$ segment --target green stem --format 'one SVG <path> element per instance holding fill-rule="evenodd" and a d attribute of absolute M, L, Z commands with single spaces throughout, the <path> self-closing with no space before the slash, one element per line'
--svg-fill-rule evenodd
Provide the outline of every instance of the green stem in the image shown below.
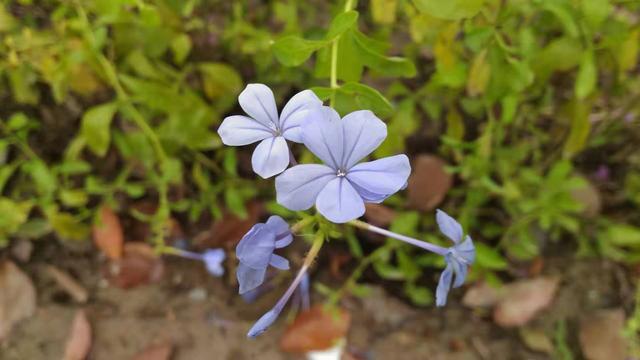
<path fill-rule="evenodd" d="M 330 78 L 330 86 L 333 90 L 330 97 L 330 106 L 335 108 L 335 92 L 338 87 L 337 77 L 338 55 L 338 44 L 341 37 L 340 35 L 333 40 L 331 48 Z M 344 8 L 344 12 L 350 11 L 354 4 L 354 0 L 346 0 Z"/>

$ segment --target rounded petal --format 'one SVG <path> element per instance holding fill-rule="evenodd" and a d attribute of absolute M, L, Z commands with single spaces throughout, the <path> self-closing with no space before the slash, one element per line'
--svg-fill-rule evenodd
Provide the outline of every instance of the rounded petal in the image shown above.
<path fill-rule="evenodd" d="M 364 202 L 360 195 L 346 179 L 340 177 L 331 180 L 319 194 L 316 201 L 316 207 L 321 214 L 329 220 L 335 223 L 344 223 L 357 218 L 363 215 L 365 211 Z"/>
<path fill-rule="evenodd" d="M 247 292 L 256 288 L 262 284 L 265 278 L 266 268 L 256 269 L 250 267 L 240 262 L 236 272 L 237 278 L 239 285 L 239 294 L 243 294 Z"/>
<path fill-rule="evenodd" d="M 245 265 L 254 269 L 261 269 L 266 268 L 269 263 L 272 254 L 275 248 L 275 243 L 276 235 L 264 224 L 255 224 L 252 228 L 241 240 L 236 247 L 236 255 L 240 262 Z"/>
<path fill-rule="evenodd" d="M 296 211 L 309 209 L 315 202 L 318 195 L 330 180 L 336 178 L 336 174 L 334 170 L 326 166 L 317 164 L 305 164 L 298 165 L 288 169 L 283 173 L 277 177 L 275 183 L 277 195 L 277 202 L 289 209 Z"/>
<path fill-rule="evenodd" d="M 322 106 L 322 101 L 310 90 L 305 90 L 293 96 L 287 103 L 283 109 L 279 119 L 279 125 L 282 132 L 283 136 L 289 140 L 297 142 L 302 142 L 300 127 L 301 123 L 308 117 L 310 109 Z"/>
<path fill-rule="evenodd" d="M 278 249 L 283 248 L 289 245 L 293 240 L 293 236 L 290 232 L 289 234 L 277 239 L 275 243 L 275 247 Z"/>
<path fill-rule="evenodd" d="M 218 129 L 218 133 L 225 145 L 234 146 L 240 146 L 250 144 L 273 136 L 274 131 L 261 123 L 251 118 L 244 116 L 235 115 L 233 116 L 226 117 Z"/>
<path fill-rule="evenodd" d="M 270 261 L 270 265 L 280 270 L 287 270 L 290 268 L 289 263 L 289 261 L 285 258 L 281 256 L 276 254 L 272 254 Z"/>
<path fill-rule="evenodd" d="M 453 288 L 457 288 L 463 285 L 467 275 L 468 271 L 468 266 L 465 264 L 456 261 L 452 261 L 452 265 L 455 276 L 455 279 L 453 283 Z"/>
<path fill-rule="evenodd" d="M 252 166 L 255 173 L 266 179 L 282 172 L 286 169 L 289 164 L 289 150 L 286 141 L 283 137 L 279 136 L 265 139 L 255 149 L 252 156 Z"/>
<path fill-rule="evenodd" d="M 372 152 L 383 142 L 387 135 L 387 126 L 369 110 L 362 110 L 353 112 L 345 116 L 341 122 L 343 128 L 344 144 L 343 156 L 341 160 L 341 165 L 343 169 L 349 169 Z"/>
<path fill-rule="evenodd" d="M 248 84 L 244 90 L 240 94 L 238 100 L 241 107 L 249 116 L 266 126 L 275 130 L 278 123 L 278 114 L 274 96 L 272 91 L 265 84 Z"/>
<path fill-rule="evenodd" d="M 449 291 L 451 287 L 453 271 L 449 263 L 442 273 L 439 280 L 436 291 L 436 306 L 441 307 L 446 305 L 447 297 Z"/>
<path fill-rule="evenodd" d="M 267 221 L 266 224 L 276 235 L 278 237 L 285 234 L 290 233 L 290 231 L 289 224 L 281 217 L 276 215 L 272 215 Z"/>
<path fill-rule="evenodd" d="M 347 175 L 347 179 L 354 184 L 363 198 L 373 202 L 379 201 L 389 196 L 402 189 L 410 174 L 411 169 L 407 155 L 397 155 L 359 164 L 350 169 Z"/>
<path fill-rule="evenodd" d="M 307 148 L 325 163 L 337 171 L 340 167 L 340 162 L 342 158 L 344 141 L 341 121 L 339 115 L 333 108 L 322 106 L 313 109 L 309 111 L 307 118 L 300 126 L 303 143 Z"/>
<path fill-rule="evenodd" d="M 453 218 L 440 209 L 437 209 L 436 216 L 436 220 L 441 232 L 452 240 L 456 244 L 462 240 L 463 235 L 463 231 L 461 225 Z"/>

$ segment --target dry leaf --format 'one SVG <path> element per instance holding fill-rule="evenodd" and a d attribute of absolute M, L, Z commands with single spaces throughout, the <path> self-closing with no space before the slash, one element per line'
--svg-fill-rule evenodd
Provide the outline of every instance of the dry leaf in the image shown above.
<path fill-rule="evenodd" d="M 224 246 L 235 246 L 242 238 L 260 218 L 264 210 L 261 202 L 252 202 L 247 205 L 247 211 L 248 215 L 245 220 L 229 212 L 225 212 L 222 218 L 214 222 L 210 230 L 204 232 L 198 235 L 194 240 L 198 247 L 205 248 L 212 248 Z"/>
<path fill-rule="evenodd" d="M 627 353 L 627 346 L 626 341 L 622 334 L 625 323 L 625 315 L 623 309 L 614 309 L 610 310 L 601 310 L 583 320 L 580 325 L 579 338 L 583 354 L 587 360 L 625 360 Z"/>
<path fill-rule="evenodd" d="M 78 310 L 75 315 L 67 341 L 65 349 L 64 360 L 82 360 L 87 358 L 91 347 L 92 339 L 92 331 L 91 326 L 87 318 L 84 310 Z"/>
<path fill-rule="evenodd" d="M 551 340 L 547 335 L 544 330 L 538 329 L 522 328 L 519 333 L 521 339 L 527 347 L 534 351 L 541 352 L 550 355 L 554 354 L 554 346 Z"/>
<path fill-rule="evenodd" d="M 167 343 L 160 344 L 154 344 L 149 346 L 142 351 L 138 353 L 134 356 L 132 360 L 169 360 L 173 352 L 173 348 L 171 344 Z"/>
<path fill-rule="evenodd" d="M 119 219 L 112 209 L 107 206 L 102 206 L 99 211 L 97 219 L 93 226 L 93 238 L 96 245 L 109 259 L 118 259 L 122 256 L 124 239 L 123 230 Z"/>
<path fill-rule="evenodd" d="M 396 214 L 394 210 L 384 205 L 380 204 L 370 203 L 366 203 L 365 206 L 366 210 L 365 217 L 371 224 L 380 227 L 387 227 L 393 221 L 396 216 Z"/>
<path fill-rule="evenodd" d="M 418 156 L 414 161 L 413 166 L 413 171 L 408 181 L 408 196 L 409 204 L 412 208 L 423 211 L 428 211 L 432 210 L 441 203 L 452 185 L 453 181 L 452 176 L 445 171 L 446 163 L 440 158 L 436 156 L 423 154 Z"/>
<path fill-rule="evenodd" d="M 485 282 L 477 282 L 472 285 L 468 289 L 465 294 L 462 301 L 463 305 L 473 308 L 478 307 L 491 307 L 496 304 L 499 300 L 503 290 L 490 285 Z"/>
<path fill-rule="evenodd" d="M 9 261 L 0 263 L 0 341 L 3 341 L 8 335 L 13 326 L 34 314 L 36 307 L 36 291 L 30 278 L 24 273 L 13 263 Z"/>
<path fill-rule="evenodd" d="M 497 305 L 494 311 L 494 321 L 499 325 L 505 327 L 520 326 L 525 324 L 535 317 L 537 313 L 549 306 L 553 299 L 560 281 L 558 278 L 542 277 L 533 279 L 520 281 L 505 286 L 504 291 L 504 295 Z"/>
<path fill-rule="evenodd" d="M 161 279 L 164 269 L 162 259 L 155 254 L 151 246 L 145 243 L 137 242 L 127 242 L 124 247 L 123 258 L 109 262 L 103 270 L 105 276 L 109 281 L 111 285 L 125 289 L 156 282 Z"/>
<path fill-rule="evenodd" d="M 351 318 L 349 313 L 343 309 L 339 309 L 335 311 L 326 309 L 321 305 L 317 305 L 304 312 L 300 313 L 291 325 L 289 325 L 281 339 L 280 344 L 282 351 L 298 353 L 304 353 L 315 350 L 324 350 L 333 347 L 337 341 L 345 337 L 349 328 Z"/>

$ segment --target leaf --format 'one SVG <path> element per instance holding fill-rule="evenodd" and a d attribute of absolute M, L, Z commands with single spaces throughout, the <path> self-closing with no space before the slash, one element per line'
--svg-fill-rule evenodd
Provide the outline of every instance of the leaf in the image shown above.
<path fill-rule="evenodd" d="M 413 171 L 408 181 L 408 200 L 409 206 L 415 209 L 423 211 L 430 211 L 436 208 L 444 199 L 453 184 L 453 179 L 451 175 L 445 171 L 446 163 L 439 157 L 432 155 L 423 154 L 414 159 L 412 166 Z"/>
<path fill-rule="evenodd" d="M 449 20 L 458 20 L 475 16 L 481 9 L 484 3 L 484 0 L 413 0 L 414 5 L 418 8 L 418 10 L 426 13 L 431 16 L 438 18 Z"/>
<path fill-rule="evenodd" d="M 25 163 L 22 167 L 23 171 L 29 174 L 33 181 L 39 194 L 45 196 L 52 194 L 57 189 L 57 179 L 44 162 L 38 158 Z"/>
<path fill-rule="evenodd" d="M 596 86 L 597 80 L 597 68 L 595 62 L 593 51 L 588 51 L 583 56 L 576 79 L 574 90 L 578 101 L 583 99 L 592 93 Z"/>
<path fill-rule="evenodd" d="M 134 288 L 134 287 L 160 281 L 164 272 L 164 266 L 161 258 L 158 257 L 151 246 L 147 243 L 135 242 L 128 242 L 124 245 L 123 256 L 119 259 L 113 260 L 105 264 L 102 272 L 111 285 L 124 289 Z"/>
<path fill-rule="evenodd" d="M 358 31 L 354 31 L 354 42 L 360 56 L 360 60 L 368 67 L 386 76 L 401 77 L 414 77 L 417 73 L 414 63 L 407 59 L 400 57 L 388 57 L 378 52 L 367 45 L 366 36 Z"/>
<path fill-rule="evenodd" d="M 272 49 L 277 60 L 282 64 L 290 67 L 297 66 L 305 62 L 312 54 L 314 52 L 329 44 L 329 42 L 325 40 L 309 40 L 293 35 L 288 35 L 276 40 L 272 47 Z"/>
<path fill-rule="evenodd" d="M 601 310 L 589 315 L 581 321 L 578 337 L 582 351 L 586 359 L 593 360 L 623 360 L 628 358 L 627 349 L 627 341 L 623 334 L 625 326 L 625 311 L 621 308 L 606 310 Z"/>
<path fill-rule="evenodd" d="M 353 27 L 357 22 L 358 16 L 358 12 L 353 10 L 349 10 L 351 11 L 343 12 L 336 16 L 332 21 L 328 31 L 325 37 L 325 40 L 330 41 L 334 40 Z"/>
<path fill-rule="evenodd" d="M 377 90 L 363 84 L 351 82 L 347 82 L 339 88 L 339 92 L 349 97 L 349 99 L 355 103 L 356 109 L 369 109 L 374 112 L 377 116 L 384 117 L 389 116 L 393 111 L 393 107 L 389 101 Z"/>
<path fill-rule="evenodd" d="M 110 259 L 118 259 L 122 257 L 124 238 L 122 226 L 118 217 L 109 206 L 103 205 L 97 213 L 93 226 L 93 240 L 97 247 Z"/>
<path fill-rule="evenodd" d="M 610 14 L 612 12 L 613 8 L 612 4 L 610 4 L 610 0 L 581 0 L 581 9 L 587 22 L 592 28 L 597 29 L 602 23 Z"/>
<path fill-rule="evenodd" d="M 467 91 L 471 97 L 484 93 L 489 81 L 491 73 L 491 66 L 487 59 L 487 52 L 485 48 L 475 56 L 470 69 L 467 84 Z"/>
<path fill-rule="evenodd" d="M 174 57 L 175 63 L 180 64 L 184 63 L 185 60 L 189 54 L 191 50 L 192 46 L 191 40 L 188 34 L 180 34 L 173 38 L 171 43 L 171 47 Z"/>
<path fill-rule="evenodd" d="M 17 231 L 27 220 L 33 204 L 29 201 L 16 202 L 8 198 L 0 197 L 0 214 L 3 214 L 0 217 L 0 239 L 8 237 Z"/>
<path fill-rule="evenodd" d="M 32 316 L 36 310 L 36 290 L 30 278 L 24 273 L 13 263 L 9 261 L 4 261 L 0 263 L 0 342 L 6 339 L 9 333 L 14 326 L 23 320 Z"/>
<path fill-rule="evenodd" d="M 393 24 L 396 19 L 397 6 L 398 0 L 371 0 L 371 11 L 374 22 L 379 24 L 388 25 Z"/>
<path fill-rule="evenodd" d="M 224 63 L 205 62 L 205 63 L 198 63 L 198 69 L 202 76 L 203 80 L 203 89 L 207 97 L 211 99 L 226 95 L 226 96 L 235 97 L 242 90 L 243 82 L 238 72 L 232 67 Z"/>
<path fill-rule="evenodd" d="M 519 281 L 505 286 L 503 297 L 496 306 L 493 316 L 495 322 L 502 327 L 508 327 L 521 326 L 527 323 L 531 320 L 541 311 L 549 306 L 554 298 L 555 294 L 560 282 L 559 278 L 543 277 Z"/>
<path fill-rule="evenodd" d="M 497 250 L 482 243 L 476 243 L 476 259 L 478 266 L 486 269 L 497 270 L 504 270 L 508 265 L 505 259 L 501 256 Z"/>
<path fill-rule="evenodd" d="M 291 325 L 287 327 L 280 341 L 280 346 L 283 351 L 297 353 L 305 353 L 315 350 L 322 350 L 329 349 L 346 336 L 350 326 L 351 320 L 351 316 L 346 310 L 340 309 L 327 309 L 322 305 L 315 305 L 310 309 L 299 314 Z"/>
<path fill-rule="evenodd" d="M 63 360 L 83 360 L 88 357 L 92 341 L 92 331 L 91 326 L 87 318 L 84 310 L 78 310 L 75 315 L 67 341 Z"/>
<path fill-rule="evenodd" d="M 84 113 L 81 123 L 81 134 L 86 141 L 86 144 L 93 153 L 100 157 L 104 157 L 106 154 L 109 147 L 111 135 L 110 134 L 110 126 L 114 115 L 117 109 L 117 105 L 114 103 L 105 103 L 91 108 Z"/>
<path fill-rule="evenodd" d="M 585 146 L 591 130 L 591 123 L 589 120 L 589 115 L 591 111 L 591 106 L 590 102 L 573 100 L 569 105 L 569 110 L 571 118 L 571 125 L 567 139 L 565 140 L 563 152 L 565 157 L 569 158 L 581 151 Z"/>

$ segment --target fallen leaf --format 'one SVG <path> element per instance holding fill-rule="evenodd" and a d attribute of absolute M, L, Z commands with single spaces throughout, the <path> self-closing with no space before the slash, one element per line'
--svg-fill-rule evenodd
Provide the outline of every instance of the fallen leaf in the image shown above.
<path fill-rule="evenodd" d="M 85 303 L 88 299 L 88 293 L 86 289 L 81 285 L 72 277 L 66 273 L 54 266 L 48 265 L 45 269 L 54 281 L 77 302 L 81 303 Z"/>
<path fill-rule="evenodd" d="M 627 354 L 627 346 L 626 341 L 622 334 L 625 324 L 625 315 L 623 309 L 612 309 L 610 310 L 601 310 L 585 318 L 580 324 L 579 339 L 582 351 L 586 359 L 591 360 L 622 360 L 626 358 Z"/>
<path fill-rule="evenodd" d="M 573 199 L 582 205 L 582 213 L 585 217 L 589 218 L 593 218 L 600 214 L 602 207 L 602 201 L 600 192 L 597 187 L 592 184 L 588 179 L 584 178 L 583 179 L 586 185 L 582 187 L 574 189 L 571 192 Z"/>
<path fill-rule="evenodd" d="M 21 321 L 33 315 L 36 308 L 36 291 L 30 278 L 25 274 L 13 263 L 9 261 L 0 262 L 0 341 L 4 340 L 15 325 Z"/>
<path fill-rule="evenodd" d="M 169 343 L 163 343 L 161 344 L 153 344 L 149 346 L 140 352 L 135 355 L 132 360 L 169 360 L 172 354 L 173 350 L 173 346 Z"/>
<path fill-rule="evenodd" d="M 441 203 L 452 185 L 453 179 L 451 175 L 445 171 L 446 163 L 440 158 L 436 156 L 423 154 L 418 156 L 413 163 L 413 171 L 408 181 L 408 194 L 409 206 L 415 209 L 423 211 L 428 211 L 432 210 Z"/>
<path fill-rule="evenodd" d="M 29 240 L 24 239 L 20 239 L 13 243 L 10 251 L 14 258 L 20 262 L 24 263 L 28 262 L 31 257 L 33 250 L 33 243 Z"/>
<path fill-rule="evenodd" d="M 384 205 L 380 204 L 370 203 L 365 204 L 366 211 L 364 216 L 371 224 L 380 227 L 387 227 L 395 219 L 396 215 L 394 210 Z"/>
<path fill-rule="evenodd" d="M 92 331 L 91 326 L 87 318 L 84 310 L 78 310 L 74 318 L 71 328 L 69 336 L 68 336 L 63 359 L 66 360 L 82 360 L 87 358 L 91 347 L 92 339 Z"/>
<path fill-rule="evenodd" d="M 99 211 L 95 222 L 93 226 L 93 237 L 95 245 L 110 259 L 118 259 L 122 256 L 124 239 L 122 226 L 119 218 L 109 206 L 102 206 Z"/>
<path fill-rule="evenodd" d="M 549 306 L 553 299 L 560 282 L 559 278 L 543 277 L 532 279 L 524 280 L 504 286 L 504 295 L 501 300 L 497 303 L 493 316 L 496 323 L 501 326 L 506 327 L 520 326 L 525 324 L 535 317 L 539 312 Z"/>
<path fill-rule="evenodd" d="M 551 340 L 547 335 L 544 330 L 540 329 L 526 328 L 521 328 L 519 332 L 520 337 L 524 344 L 530 349 L 534 351 L 541 352 L 550 355 L 554 354 L 554 346 Z"/>
<path fill-rule="evenodd" d="M 107 278 L 111 285 L 125 289 L 156 282 L 161 279 L 164 269 L 162 259 L 156 255 L 150 245 L 142 242 L 129 242 L 124 245 L 124 250 L 122 258 L 108 262 L 103 269 L 103 275 Z"/>
<path fill-rule="evenodd" d="M 261 202 L 254 201 L 247 205 L 247 211 L 248 215 L 245 220 L 230 212 L 225 212 L 222 218 L 214 222 L 210 229 L 197 235 L 194 239 L 194 243 L 201 248 L 212 248 L 224 246 L 234 247 L 242 238 L 258 221 L 262 215 L 264 210 Z"/>
<path fill-rule="evenodd" d="M 349 328 L 351 318 L 349 313 L 343 309 L 331 310 L 326 309 L 321 305 L 315 305 L 310 309 L 299 314 L 291 325 L 289 325 L 281 339 L 280 344 L 283 351 L 297 353 L 304 353 L 315 350 L 325 350 L 334 346 L 336 342 L 345 337 Z"/>
<path fill-rule="evenodd" d="M 499 301 L 503 290 L 490 285 L 485 282 L 477 282 L 469 287 L 464 296 L 462 301 L 463 305 L 473 308 L 480 307 L 492 307 Z"/>

